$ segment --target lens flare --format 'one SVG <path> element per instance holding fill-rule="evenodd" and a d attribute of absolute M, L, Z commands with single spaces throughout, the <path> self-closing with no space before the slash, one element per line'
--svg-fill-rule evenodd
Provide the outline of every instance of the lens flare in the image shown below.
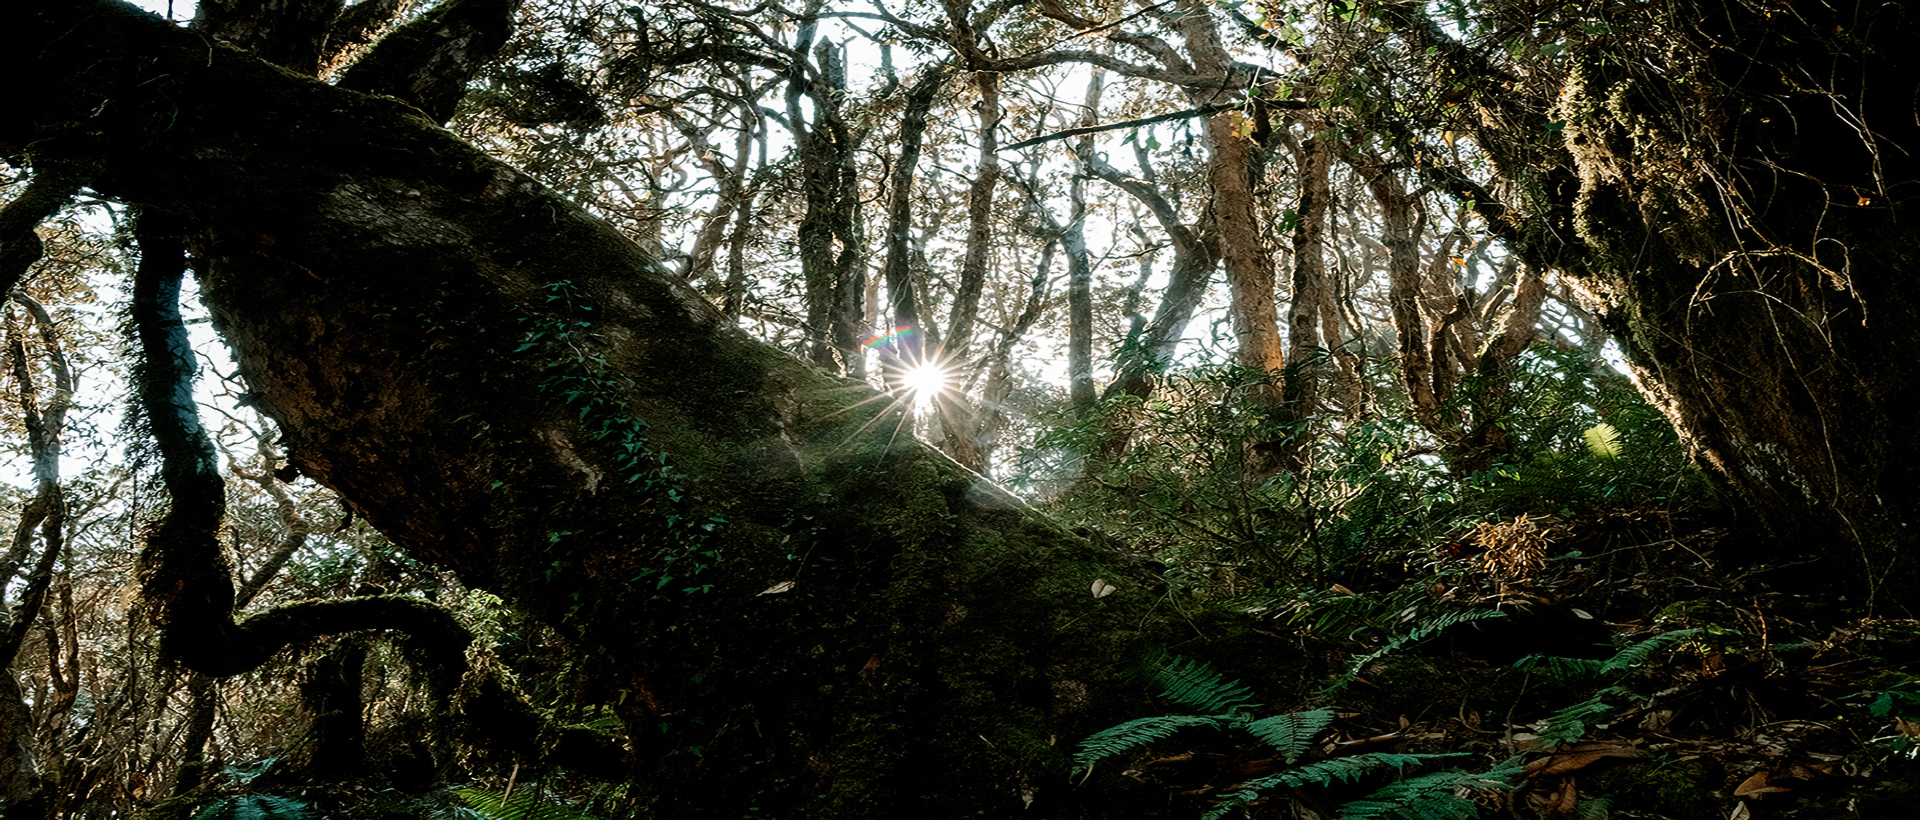
<path fill-rule="evenodd" d="M 930 402 L 941 393 L 948 389 L 948 375 L 942 367 L 934 363 L 922 363 L 909 368 L 901 374 L 900 385 L 914 400 L 917 405 L 924 405 Z"/>

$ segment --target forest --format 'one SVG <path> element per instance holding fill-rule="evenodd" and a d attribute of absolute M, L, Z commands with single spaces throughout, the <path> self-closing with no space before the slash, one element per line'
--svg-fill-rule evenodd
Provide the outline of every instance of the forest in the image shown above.
<path fill-rule="evenodd" d="M 1920 184 L 1920 14 L 1875 0 L 331 0 L 17 0 L 0 29 L 0 278 L 0 508 L 13 527 L 0 558 L 0 818 L 7 820 L 610 820 L 629 818 L 1893 820 L 1920 814 L 1920 333 L 1920 224 L 1899 214 Z"/>

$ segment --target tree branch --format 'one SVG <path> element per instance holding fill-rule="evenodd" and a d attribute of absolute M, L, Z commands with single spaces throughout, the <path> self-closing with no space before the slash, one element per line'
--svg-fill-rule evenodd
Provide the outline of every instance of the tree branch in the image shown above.
<path fill-rule="evenodd" d="M 1025 140 L 1006 146 L 1001 150 L 1015 150 L 1052 141 L 1108 131 L 1206 116 L 1244 108 L 1248 102 L 1210 105 L 1152 116 L 1098 125 L 1071 128 Z M 1283 100 L 1264 103 L 1271 106 L 1290 109 L 1304 109 L 1310 107 L 1309 102 L 1294 100 Z"/>

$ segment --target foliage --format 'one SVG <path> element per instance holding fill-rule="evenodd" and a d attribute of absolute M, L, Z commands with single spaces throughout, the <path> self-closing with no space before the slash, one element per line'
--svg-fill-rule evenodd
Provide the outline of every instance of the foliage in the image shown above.
<path fill-rule="evenodd" d="M 514 795 L 477 788 L 462 788 L 454 792 L 471 807 L 461 810 L 472 820 L 600 820 L 595 817 L 542 797 L 531 789 L 523 789 Z"/>
<path fill-rule="evenodd" d="M 280 796 L 279 795 L 240 795 L 227 797 L 208 805 L 195 814 L 193 820 L 307 820 L 310 816 L 308 805 L 304 802 Z"/>
<path fill-rule="evenodd" d="M 664 551 L 658 567 L 644 567 L 634 581 L 652 581 L 657 590 L 678 582 L 685 593 L 710 592 L 713 583 L 698 583 L 695 578 L 718 563 L 721 557 L 710 536 L 726 521 L 718 517 L 700 518 L 690 513 L 684 475 L 673 468 L 664 454 L 653 447 L 648 435 L 648 423 L 619 397 L 632 383 L 609 364 L 604 351 L 607 341 L 597 329 L 590 305 L 576 285 L 563 279 L 543 286 L 549 316 L 521 318 L 527 329 L 516 353 L 538 350 L 548 358 L 542 389 L 561 399 L 587 430 L 611 452 L 620 479 L 635 485 L 658 498 L 660 525 L 678 548 Z M 554 583 L 567 567 L 559 549 L 573 532 L 554 530 L 547 534 L 550 549 L 556 552 L 546 580 Z"/>
<path fill-rule="evenodd" d="M 1466 509 L 1481 514 L 1515 515 L 1524 513 L 1569 515 L 1601 509 L 1653 505 L 1667 507 L 1700 504 L 1710 493 L 1669 422 L 1612 366 L 1581 351 L 1567 351 L 1537 344 L 1516 361 L 1512 392 L 1516 398 L 1500 422 L 1516 444 L 1508 460 L 1466 478 Z"/>
<path fill-rule="evenodd" d="M 1336 681 L 1333 688 L 1342 687 L 1374 662 L 1389 654 L 1432 638 L 1451 628 L 1469 622 L 1491 618 L 1505 617 L 1505 613 L 1495 610 L 1470 610 L 1441 613 L 1419 622 L 1412 628 L 1390 640 L 1374 652 L 1356 658 L 1350 662 L 1346 675 Z"/>
<path fill-rule="evenodd" d="M 1520 668 L 1544 673 L 1553 678 L 1566 680 L 1619 675 L 1642 665 L 1660 651 L 1696 638 L 1707 630 L 1700 628 L 1688 628 L 1661 633 L 1642 640 L 1620 650 L 1605 660 L 1582 659 L 1535 655 L 1523 658 L 1514 664 Z"/>
<path fill-rule="evenodd" d="M 1072 516 L 1129 541 L 1169 566 L 1169 581 L 1202 593 L 1228 593 L 1269 586 L 1288 586 L 1333 577 L 1381 552 L 1417 543 L 1446 524 L 1435 512 L 1453 496 L 1437 466 L 1419 458 L 1418 428 L 1407 419 L 1376 415 L 1336 430 L 1295 420 L 1256 397 L 1279 378 L 1231 365 L 1205 365 L 1168 373 L 1150 400 L 1119 397 L 1085 418 L 1043 433 L 1022 456 L 1022 471 L 1009 479 L 1014 486 L 1044 490 L 1059 453 L 1068 452 L 1086 478 L 1058 502 Z M 1300 467 L 1262 476 L 1259 464 L 1275 448 L 1297 451 Z M 1121 453 L 1101 455 L 1113 437 L 1130 433 L 1133 442 Z"/>
<path fill-rule="evenodd" d="M 1247 687 L 1204 664 L 1162 652 L 1149 657 L 1142 675 L 1156 692 L 1180 704 L 1215 711 L 1212 715 L 1167 715 L 1131 720 L 1092 735 L 1081 743 L 1075 755 L 1075 770 L 1090 774 L 1095 764 L 1194 727 L 1243 732 L 1263 742 L 1287 769 L 1243 782 L 1220 794 L 1204 818 L 1214 820 L 1235 814 L 1275 790 L 1333 786 L 1356 781 L 1386 769 L 1401 770 L 1436 761 L 1465 757 L 1463 753 L 1422 754 L 1378 752 L 1302 762 L 1313 750 L 1313 740 L 1327 730 L 1335 716 L 1332 708 L 1321 708 L 1250 720 L 1245 712 L 1251 696 Z M 1485 773 L 1441 772 L 1398 781 L 1344 806 L 1341 818 L 1448 818 L 1473 816 L 1472 803 L 1455 796 L 1463 789 L 1506 787 L 1520 769 L 1512 762 Z"/>
<path fill-rule="evenodd" d="M 1572 681 L 1609 677 L 1616 678 L 1645 664 L 1657 653 L 1695 638 L 1707 631 L 1698 627 L 1671 631 L 1652 636 L 1624 648 L 1604 660 L 1581 659 L 1534 655 L 1523 658 L 1515 663 L 1515 667 L 1544 674 L 1551 678 Z M 1537 731 L 1542 743 L 1549 748 L 1572 745 L 1584 738 L 1593 727 L 1605 721 L 1617 708 L 1614 704 L 1633 695 L 1629 690 L 1620 685 L 1610 685 L 1584 700 L 1556 711 L 1539 725 Z"/>
<path fill-rule="evenodd" d="M 1248 687 L 1223 675 L 1204 662 L 1163 653 L 1147 657 L 1142 663 L 1141 672 L 1151 688 L 1176 704 L 1202 713 L 1241 716 L 1252 707 L 1253 694 Z"/>

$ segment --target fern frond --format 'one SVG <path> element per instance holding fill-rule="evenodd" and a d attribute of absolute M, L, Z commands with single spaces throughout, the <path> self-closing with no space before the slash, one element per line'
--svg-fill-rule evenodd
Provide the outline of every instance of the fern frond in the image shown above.
<path fill-rule="evenodd" d="M 1360 658 L 1351 663 L 1344 678 L 1349 679 L 1355 676 L 1376 660 L 1400 649 L 1429 639 L 1448 629 L 1463 623 L 1489 618 L 1504 617 L 1506 613 L 1492 610 L 1443 613 L 1424 621 L 1411 630 L 1396 637 L 1374 652 Z"/>
<path fill-rule="evenodd" d="M 1691 639 L 1703 631 L 1697 628 L 1691 628 L 1672 631 L 1656 635 L 1622 650 L 1606 661 L 1604 671 L 1609 674 L 1622 672 L 1644 664 L 1654 654 L 1664 649 Z"/>
<path fill-rule="evenodd" d="M 1299 788 L 1310 785 L 1323 786 L 1353 781 L 1380 768 L 1401 768 L 1432 760 L 1460 757 L 1466 753 L 1421 754 L 1369 753 L 1322 761 L 1243 783 L 1239 789 L 1221 795 L 1216 806 L 1205 815 L 1204 820 L 1218 820 L 1258 800 L 1264 793 L 1277 788 Z"/>
<path fill-rule="evenodd" d="M 1525 671 L 1542 674 L 1551 679 L 1562 681 L 1572 681 L 1585 680 L 1599 677 L 1605 673 L 1607 662 L 1599 660 L 1542 655 L 1529 655 L 1515 662 L 1514 666 Z"/>
<path fill-rule="evenodd" d="M 1387 817 L 1405 820 L 1472 820 L 1479 815 L 1476 804 L 1460 794 L 1464 790 L 1493 789 L 1511 789 L 1513 780 L 1523 772 L 1524 758 L 1516 757 L 1485 773 L 1455 771 L 1439 772 L 1392 783 L 1343 806 L 1336 820 L 1382 820 Z"/>
<path fill-rule="evenodd" d="M 1170 736 L 1183 729 L 1198 727 L 1219 727 L 1228 728 L 1244 725 L 1239 719 L 1225 716 L 1194 716 L 1171 715 L 1136 719 L 1100 731 L 1082 741 L 1074 757 L 1074 772 L 1089 770 L 1100 761 Z"/>
<path fill-rule="evenodd" d="M 1584 431 L 1583 437 L 1590 452 L 1595 456 L 1603 458 L 1615 458 L 1621 456 L 1620 432 L 1610 424 L 1602 422 Z"/>
<path fill-rule="evenodd" d="M 1198 712 L 1217 715 L 1243 715 L 1253 706 L 1253 692 L 1245 685 L 1218 672 L 1206 663 L 1162 653 L 1144 660 L 1143 673 L 1150 687 L 1169 700 Z"/>
<path fill-rule="evenodd" d="M 465 788 L 454 792 L 485 820 L 599 820 L 593 816 L 541 798 L 538 794 L 528 791 L 508 797 L 500 793 L 478 788 Z"/>
<path fill-rule="evenodd" d="M 309 817 L 307 804 L 301 801 L 275 795 L 238 795 L 221 799 L 204 807 L 194 815 L 194 820 L 305 820 Z"/>
<path fill-rule="evenodd" d="M 1571 744 L 1579 741 L 1587 732 L 1590 725 L 1598 723 L 1600 718 L 1611 714 L 1615 709 L 1604 700 L 1624 695 L 1625 691 L 1616 687 L 1611 687 L 1600 692 L 1591 698 L 1558 711 L 1541 724 L 1538 733 L 1541 741 L 1550 748 Z"/>
<path fill-rule="evenodd" d="M 1457 797 L 1454 789 L 1467 774 L 1460 772 L 1440 772 L 1395 782 L 1342 806 L 1336 820 L 1385 820 L 1389 818 L 1432 818 L 1436 820 L 1472 820 L 1478 814 L 1474 802 Z"/>
<path fill-rule="evenodd" d="M 1246 726 L 1246 730 L 1267 743 L 1277 751 L 1286 764 L 1293 765 L 1310 747 L 1311 740 L 1329 725 L 1335 715 L 1331 707 L 1280 715 L 1251 722 Z"/>

